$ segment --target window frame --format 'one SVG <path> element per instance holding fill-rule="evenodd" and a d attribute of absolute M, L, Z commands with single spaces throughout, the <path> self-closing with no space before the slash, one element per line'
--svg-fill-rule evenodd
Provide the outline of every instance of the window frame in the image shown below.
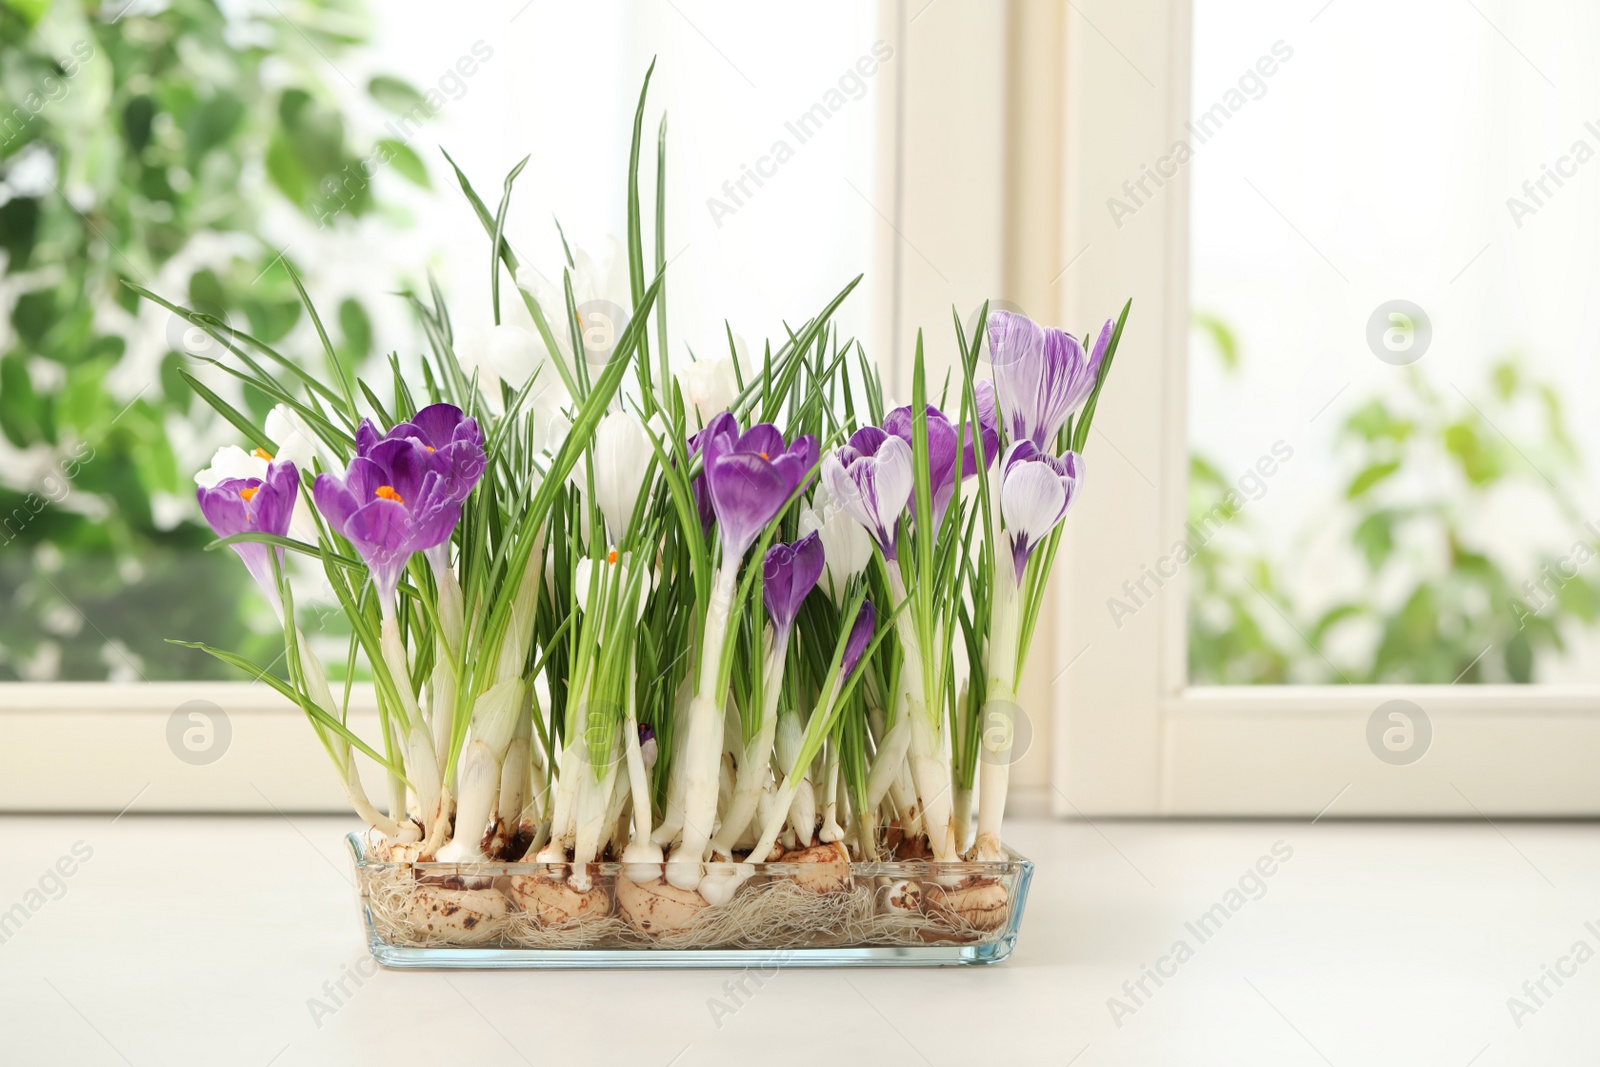
<path fill-rule="evenodd" d="M 1112 385 L 1096 413 L 1087 496 L 1073 513 L 1059 558 L 1053 660 L 1064 673 L 1048 693 L 1054 716 L 1053 802 L 1061 815 L 1322 817 L 1359 816 L 1479 817 L 1590 816 L 1600 813 L 1600 686 L 1453 685 L 1192 687 L 1187 684 L 1186 639 L 1187 572 L 1181 567 L 1134 616 L 1114 625 L 1105 602 L 1183 539 L 1187 488 L 1187 365 L 1189 341 L 1189 170 L 1183 166 L 1132 216 L 1113 222 L 1106 200 L 1172 148 L 1190 115 L 1192 0 L 1080 0 L 1067 15 L 1063 45 L 1066 75 L 1064 253 L 1082 256 L 1065 276 L 1064 322 L 1083 323 L 1115 311 L 1131 295 L 1134 303 Z M 1431 722 L 1432 744 L 1418 761 L 1398 767 L 1377 758 L 1367 744 L 1368 723 L 1384 702 L 1400 699 L 1416 703 Z"/>

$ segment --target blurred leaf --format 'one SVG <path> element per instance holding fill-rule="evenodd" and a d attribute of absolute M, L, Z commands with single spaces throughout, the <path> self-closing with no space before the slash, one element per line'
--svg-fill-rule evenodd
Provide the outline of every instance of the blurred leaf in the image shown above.
<path fill-rule="evenodd" d="M 385 139 L 378 142 L 387 152 L 390 162 L 401 175 L 420 187 L 431 188 L 431 182 L 423 161 L 404 143 L 390 139 Z"/>
<path fill-rule="evenodd" d="M 17 13 L 30 27 L 36 25 L 51 5 L 54 0 L 4 0 L 4 6 Z"/>
<path fill-rule="evenodd" d="M 368 91 L 374 100 L 387 109 L 397 114 L 407 114 L 419 105 L 426 107 L 423 97 L 420 92 L 407 82 L 399 78 L 387 75 L 378 75 L 369 80 Z"/>
<path fill-rule="evenodd" d="M 27 369 L 25 357 L 14 352 L 0 359 L 0 431 L 15 447 L 24 448 L 40 440 L 42 433 L 36 411 L 37 401 Z"/>
<path fill-rule="evenodd" d="M 1393 548 L 1395 515 L 1393 511 L 1384 510 L 1372 513 L 1358 523 L 1352 535 L 1353 542 L 1363 553 L 1369 567 L 1376 572 L 1386 562 Z"/>
<path fill-rule="evenodd" d="M 1347 499 L 1354 499 L 1393 474 L 1398 470 L 1400 465 L 1398 460 L 1371 464 L 1363 470 L 1351 481 L 1346 493 Z"/>
<path fill-rule="evenodd" d="M 1464 476 L 1474 485 L 1484 485 L 1497 480 L 1501 476 L 1502 468 L 1495 453 L 1484 445 L 1477 427 L 1465 420 L 1446 427 L 1443 433 L 1444 444 L 1448 452 L 1456 458 Z"/>
<path fill-rule="evenodd" d="M 1204 312 L 1196 312 L 1193 316 L 1194 325 L 1202 331 L 1212 342 L 1224 370 L 1230 373 L 1236 373 L 1240 366 L 1240 356 L 1238 342 L 1231 328 L 1220 317 Z"/>
<path fill-rule="evenodd" d="M 360 363 L 370 355 L 372 344 L 372 330 L 370 321 L 362 305 L 353 298 L 347 298 L 339 306 L 338 319 L 343 339 L 338 355 L 348 374 L 353 375 Z"/>

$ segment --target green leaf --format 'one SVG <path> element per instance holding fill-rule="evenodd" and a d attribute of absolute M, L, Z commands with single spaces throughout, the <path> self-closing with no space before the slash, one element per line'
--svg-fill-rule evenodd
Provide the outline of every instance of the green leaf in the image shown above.
<path fill-rule="evenodd" d="M 37 442 L 41 436 L 41 428 L 36 409 L 38 403 L 26 365 L 25 357 L 19 351 L 0 358 L 0 430 L 11 443 L 21 449 Z"/>
<path fill-rule="evenodd" d="M 371 354 L 373 335 L 371 323 L 361 303 L 353 298 L 346 298 L 339 306 L 338 314 L 340 327 L 344 339 L 339 355 L 346 368 L 352 370 Z"/>
<path fill-rule="evenodd" d="M 1346 499 L 1354 499 L 1393 474 L 1400 468 L 1399 460 L 1371 464 L 1355 476 L 1346 491 Z"/>
<path fill-rule="evenodd" d="M 389 161 L 398 173 L 414 184 L 424 188 L 431 188 L 431 180 L 422 159 L 404 143 L 391 139 L 382 139 L 377 143 L 386 153 Z"/>
<path fill-rule="evenodd" d="M 1193 324 L 1212 341 L 1224 370 L 1230 373 L 1238 372 L 1241 363 L 1238 342 L 1230 326 L 1221 318 L 1205 312 L 1195 312 L 1193 316 Z"/>
<path fill-rule="evenodd" d="M 379 105 L 398 115 L 408 114 L 418 107 L 427 107 L 422 94 L 408 82 L 393 76 L 380 74 L 369 80 L 368 93 Z"/>
<path fill-rule="evenodd" d="M 27 24 L 30 28 L 37 25 L 54 0 L 3 0 L 5 6 L 17 13 Z"/>
<path fill-rule="evenodd" d="M 1374 571 L 1380 569 L 1393 550 L 1396 513 L 1390 510 L 1382 510 L 1370 514 L 1357 525 L 1352 535 L 1353 543 L 1364 553 L 1369 567 Z"/>

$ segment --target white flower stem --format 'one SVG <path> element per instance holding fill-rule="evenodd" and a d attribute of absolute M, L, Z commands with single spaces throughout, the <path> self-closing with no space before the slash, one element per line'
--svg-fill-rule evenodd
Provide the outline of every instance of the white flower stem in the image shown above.
<path fill-rule="evenodd" d="M 991 608 L 987 663 L 988 676 L 986 702 L 979 733 L 980 747 L 978 831 L 975 858 L 981 862 L 1004 859 L 1000 838 L 1015 731 L 1014 721 L 1019 634 L 1019 589 L 1010 558 L 997 557 L 994 597 Z"/>
<path fill-rule="evenodd" d="M 923 680 L 923 660 L 912 611 L 898 611 L 897 623 L 903 650 L 903 660 L 900 674 L 901 702 L 898 721 L 910 723 L 909 755 L 913 780 L 920 802 L 920 812 L 930 847 L 937 861 L 952 862 L 958 859 L 952 815 L 950 760 L 943 750 L 937 724 L 929 719 Z M 887 568 L 893 608 L 897 611 L 906 598 L 904 582 L 897 562 L 888 562 Z"/>
<path fill-rule="evenodd" d="M 761 716 L 756 733 L 740 754 L 734 794 L 712 844 L 713 854 L 730 856 L 735 843 L 748 829 L 756 814 L 762 789 L 769 773 L 778 717 L 776 711 L 781 692 L 782 676 L 790 634 L 786 628 L 774 633 L 765 664 Z"/>
<path fill-rule="evenodd" d="M 678 889 L 692 890 L 698 887 L 716 813 L 722 744 L 723 704 L 725 694 L 719 692 L 718 678 L 737 576 L 738 560 L 724 558 L 715 580 L 707 612 L 703 634 L 701 667 L 696 694 L 690 702 L 684 749 L 679 759 L 684 776 L 681 842 L 674 849 L 667 863 L 667 881 Z"/>

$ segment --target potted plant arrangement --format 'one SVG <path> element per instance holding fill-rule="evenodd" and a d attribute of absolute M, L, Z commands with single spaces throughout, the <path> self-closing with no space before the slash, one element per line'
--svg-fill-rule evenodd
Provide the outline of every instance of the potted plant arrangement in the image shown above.
<path fill-rule="evenodd" d="M 788 950 L 790 963 L 992 962 L 1013 948 L 1032 866 L 1001 844 L 1016 694 L 1068 509 L 1082 488 L 1084 444 L 1129 308 L 1088 342 L 987 307 L 971 337 L 955 322 L 956 373 L 931 389 L 918 334 L 909 405 L 892 405 L 860 345 L 840 338 L 831 318 L 856 282 L 747 368 L 736 355 L 673 366 L 666 313 L 661 199 L 664 134 L 658 160 L 654 255 L 648 260 L 638 194 L 642 94 L 630 162 L 627 247 L 632 309 L 599 343 L 575 297 L 571 255 L 558 294 L 517 286 L 536 331 L 502 325 L 502 274 L 518 279 L 520 263 L 503 236 L 514 171 L 494 212 L 455 171 L 491 242 L 497 369 L 466 369 L 442 295 L 409 298 L 430 346 L 415 366 L 392 357 L 383 380 L 358 380 L 342 367 L 303 288 L 299 290 L 325 347 L 326 374 L 144 290 L 228 348 L 216 368 L 277 405 L 260 424 L 193 372 L 185 377 L 242 435 L 196 478 L 203 515 L 259 583 L 284 626 L 286 678 L 220 649 L 193 644 L 268 683 L 303 710 L 368 831 L 350 836 L 370 948 L 386 964 L 434 966 L 725 964 L 742 953 Z M 296 569 L 320 571 L 352 629 L 341 694 L 295 622 Z M 378 736 L 361 737 L 349 724 L 350 678 L 366 673 L 376 693 Z"/>

